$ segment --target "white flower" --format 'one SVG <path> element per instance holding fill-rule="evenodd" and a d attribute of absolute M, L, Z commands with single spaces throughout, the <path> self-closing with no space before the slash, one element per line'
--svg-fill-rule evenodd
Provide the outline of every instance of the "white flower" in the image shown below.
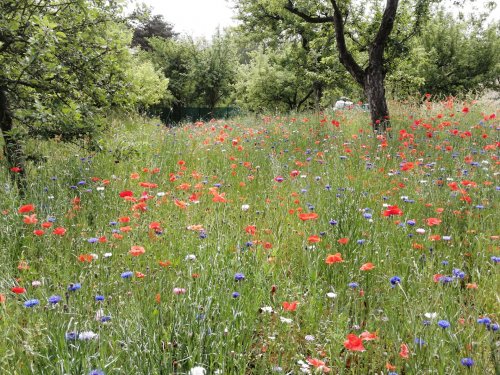
<path fill-rule="evenodd" d="M 196 255 L 192 254 L 190 254 L 186 256 L 185 259 L 187 261 L 192 261 L 196 260 Z"/>
<path fill-rule="evenodd" d="M 78 339 L 81 340 L 90 340 L 97 339 L 99 335 L 91 331 L 84 331 L 80 333 L 79 332 Z"/>
<path fill-rule="evenodd" d="M 416 233 L 421 234 L 425 234 L 426 230 L 422 228 L 418 228 L 417 230 L 416 228 Z"/>
<path fill-rule="evenodd" d="M 445 241 L 450 241 L 451 240 L 451 236 L 444 236 L 441 238 Z"/>
<path fill-rule="evenodd" d="M 104 191 L 105 189 L 105 187 L 96 187 L 96 190 L 99 191 Z"/>
<path fill-rule="evenodd" d="M 327 297 L 333 299 L 337 297 L 337 294 L 333 292 L 328 292 L 326 295 Z"/>
<path fill-rule="evenodd" d="M 197 366 L 192 368 L 191 368 L 188 374 L 189 375 L 204 375 L 206 374 L 206 370 L 202 367 L 201 366 Z"/>
<path fill-rule="evenodd" d="M 97 254 L 93 253 L 90 254 L 94 260 L 97 260 L 99 257 Z"/>
<path fill-rule="evenodd" d="M 104 253 L 103 256 L 104 258 L 108 258 L 112 256 L 112 253 L 108 252 L 106 253 Z"/>
<path fill-rule="evenodd" d="M 42 283 L 40 281 L 36 280 L 32 282 L 32 286 L 34 287 L 38 287 L 42 285 Z"/>
<path fill-rule="evenodd" d="M 100 309 L 96 311 L 95 318 L 96 321 L 100 321 L 103 316 L 104 316 L 104 312 L 103 309 Z"/>
<path fill-rule="evenodd" d="M 315 339 L 316 338 L 312 335 L 306 335 L 305 338 L 306 341 L 314 341 Z"/>
<path fill-rule="evenodd" d="M 267 313 L 273 313 L 273 308 L 270 306 L 265 306 L 261 308 L 261 311 Z"/>
<path fill-rule="evenodd" d="M 165 196 L 166 193 L 164 192 L 158 192 L 157 195 L 158 197 L 162 197 Z"/>
<path fill-rule="evenodd" d="M 280 321 L 284 323 L 289 324 L 293 322 L 293 320 L 288 318 L 282 317 L 280 317 Z"/>
<path fill-rule="evenodd" d="M 424 316 L 428 319 L 435 319 L 437 317 L 437 313 L 433 312 L 434 313 L 425 313 Z"/>
<path fill-rule="evenodd" d="M 241 210 L 244 211 L 248 211 L 250 207 L 248 204 L 244 204 L 241 206 Z"/>

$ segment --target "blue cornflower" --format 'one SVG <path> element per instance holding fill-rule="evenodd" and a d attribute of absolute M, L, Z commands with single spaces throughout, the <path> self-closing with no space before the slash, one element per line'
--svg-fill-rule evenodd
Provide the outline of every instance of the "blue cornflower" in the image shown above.
<path fill-rule="evenodd" d="M 333 226 L 338 224 L 338 221 L 337 221 L 333 219 L 332 218 L 329 222 L 331 226 L 332 225 Z"/>
<path fill-rule="evenodd" d="M 425 343 L 425 341 L 423 339 L 419 338 L 415 338 L 414 342 L 420 347 L 422 347 Z"/>
<path fill-rule="evenodd" d="M 81 284 L 79 283 L 74 283 L 76 284 L 71 283 L 68 287 L 68 291 L 75 291 L 81 289 Z"/>
<path fill-rule="evenodd" d="M 246 248 L 247 247 L 249 247 L 253 246 L 253 242 L 249 241 L 245 243 Z"/>
<path fill-rule="evenodd" d="M 233 298 L 237 298 L 240 297 L 240 293 L 236 292 L 233 292 L 232 295 Z"/>
<path fill-rule="evenodd" d="M 48 302 L 52 304 L 56 304 L 62 300 L 62 297 L 58 295 L 53 295 L 48 298 Z"/>
<path fill-rule="evenodd" d="M 90 243 L 94 243 L 98 242 L 98 238 L 96 238 L 92 237 L 94 238 L 89 238 L 87 241 Z"/>
<path fill-rule="evenodd" d="M 393 276 L 390 280 L 390 282 L 393 287 L 398 284 L 400 284 L 401 280 L 401 278 L 397 276 Z"/>
<path fill-rule="evenodd" d="M 201 233 L 200 231 L 199 238 L 201 239 L 205 239 L 207 237 L 207 233 L 202 231 Z"/>
<path fill-rule="evenodd" d="M 466 357 L 461 359 L 461 363 L 463 366 L 470 367 L 473 365 L 474 365 L 474 361 L 470 358 Z"/>
<path fill-rule="evenodd" d="M 491 324 L 491 319 L 487 317 L 482 318 L 478 319 L 477 318 L 477 323 L 482 324 L 488 325 Z"/>
<path fill-rule="evenodd" d="M 48 217 L 47 221 L 53 223 L 57 220 L 55 217 Z"/>
<path fill-rule="evenodd" d="M 361 245 L 365 243 L 366 240 L 364 239 L 359 239 L 358 241 L 357 239 L 357 244 Z"/>
<path fill-rule="evenodd" d="M 453 275 L 454 276 L 458 278 L 463 279 L 465 276 L 465 272 L 464 272 L 459 269 L 453 269 L 452 273 Z"/>
<path fill-rule="evenodd" d="M 408 220 L 407 223 L 408 225 L 412 226 L 416 225 L 416 221 L 414 220 Z"/>
<path fill-rule="evenodd" d="M 448 328 L 450 325 L 450 323 L 446 320 L 439 320 L 438 323 L 439 326 L 444 329 Z"/>
<path fill-rule="evenodd" d="M 101 295 L 97 295 L 96 297 L 95 295 L 95 301 L 99 301 L 98 302 L 106 300 L 105 299 L 105 297 Z"/>
<path fill-rule="evenodd" d="M 355 282 L 352 282 L 348 284 L 349 287 L 353 289 L 357 288 L 358 286 L 359 288 L 359 284 Z"/>
<path fill-rule="evenodd" d="M 241 281 L 245 279 L 245 275 L 242 273 L 236 273 L 234 276 L 235 281 Z"/>
<path fill-rule="evenodd" d="M 493 331 L 493 332 L 497 332 L 498 331 L 500 327 L 498 323 L 492 323 L 494 324 L 487 325 L 487 329 Z"/>
<path fill-rule="evenodd" d="M 67 332 L 65 335 L 65 339 L 68 341 L 73 341 L 77 339 L 78 335 L 78 333 L 76 332 Z"/>
<path fill-rule="evenodd" d="M 131 271 L 125 271 L 127 272 L 123 272 L 121 275 L 121 278 L 127 279 L 125 278 L 131 278 L 133 276 L 133 272 Z"/>
<path fill-rule="evenodd" d="M 363 216 L 365 219 L 370 219 L 372 218 L 372 214 L 370 213 L 364 213 Z"/>
<path fill-rule="evenodd" d="M 439 278 L 439 282 L 440 282 L 444 284 L 445 284 L 449 283 L 453 281 L 453 278 L 449 276 L 443 276 Z"/>
<path fill-rule="evenodd" d="M 37 299 L 32 299 L 24 302 L 24 306 L 27 308 L 31 308 L 35 306 L 39 305 L 39 300 Z"/>
<path fill-rule="evenodd" d="M 500 257 L 494 256 L 493 256 L 490 258 L 493 263 L 499 263 L 500 261 Z"/>
<path fill-rule="evenodd" d="M 111 320 L 111 316 L 105 316 L 101 317 L 100 321 L 104 323 L 105 322 L 107 322 Z"/>
<path fill-rule="evenodd" d="M 105 375 L 104 371 L 103 371 L 99 369 L 93 369 L 95 370 L 91 370 L 88 375 Z"/>

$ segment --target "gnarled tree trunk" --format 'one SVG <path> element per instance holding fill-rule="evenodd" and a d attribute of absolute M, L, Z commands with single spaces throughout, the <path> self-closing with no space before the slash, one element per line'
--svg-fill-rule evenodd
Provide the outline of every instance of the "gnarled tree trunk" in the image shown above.
<path fill-rule="evenodd" d="M 5 87 L 0 87 L 0 128 L 4 142 L 3 153 L 8 163 L 10 175 L 13 182 L 18 188 L 21 195 L 24 195 L 27 186 L 26 181 L 25 167 L 23 150 L 20 143 L 12 133 L 13 125 L 13 118 L 9 107 L 9 103 Z"/>
<path fill-rule="evenodd" d="M 367 69 L 364 82 L 364 91 L 369 103 L 372 125 L 375 132 L 380 133 L 386 132 L 389 121 L 389 112 L 385 95 L 385 90 L 384 83 L 385 75 L 381 68 L 374 69 Z"/>

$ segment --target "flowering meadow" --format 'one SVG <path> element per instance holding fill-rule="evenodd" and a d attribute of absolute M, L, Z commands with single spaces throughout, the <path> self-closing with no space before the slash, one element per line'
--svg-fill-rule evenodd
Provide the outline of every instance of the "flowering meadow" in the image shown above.
<path fill-rule="evenodd" d="M 3 166 L 0 202 L 0 373 L 5 374 L 425 374 L 499 374 L 499 304 L 499 133 L 498 108 L 484 103 L 447 101 L 412 106 L 393 103 L 390 134 L 378 136 L 371 131 L 367 114 L 352 110 L 313 115 L 250 117 L 194 123 L 168 129 L 154 121 L 139 119 L 112 122 L 110 133 L 99 141 L 99 153 L 56 142 L 26 144 L 27 148 L 47 155 L 46 162 L 29 164 L 29 192 L 21 199 L 12 187 Z"/>

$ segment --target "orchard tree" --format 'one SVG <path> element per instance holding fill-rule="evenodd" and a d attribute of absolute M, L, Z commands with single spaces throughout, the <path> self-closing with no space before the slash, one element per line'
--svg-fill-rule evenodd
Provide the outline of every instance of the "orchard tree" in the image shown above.
<path fill-rule="evenodd" d="M 178 34 L 173 31 L 173 25 L 164 20 L 163 15 L 153 15 L 152 8 L 143 3 L 137 7 L 127 18 L 128 25 L 133 29 L 132 46 L 137 47 L 151 52 L 152 48 L 148 41 L 149 38 L 154 37 L 165 39 L 170 39 L 176 37 Z"/>
<path fill-rule="evenodd" d="M 198 103 L 207 107 L 212 111 L 220 103 L 229 98 L 231 92 L 236 78 L 237 62 L 236 51 L 230 39 L 229 35 L 217 31 L 210 42 L 204 42 L 197 45 L 197 52 L 194 57 L 197 78 L 196 79 L 196 92 L 199 96 Z"/>
<path fill-rule="evenodd" d="M 303 26 L 309 25 L 318 33 L 323 33 L 326 27 L 333 33 L 340 62 L 363 90 L 370 105 L 371 118 L 374 130 L 378 132 L 385 131 L 389 120 L 389 113 L 385 95 L 385 78 L 389 69 L 389 62 L 407 50 L 406 43 L 419 32 L 432 0 L 412 0 L 400 3 L 399 0 L 386 0 L 385 6 L 377 0 L 367 2 L 351 0 L 345 1 L 331 0 L 327 1 L 315 0 L 237 0 L 237 8 L 240 20 L 251 25 L 262 23 L 270 23 L 275 20 L 273 27 L 282 32 L 293 32 L 297 19 L 301 20 Z M 290 16 L 296 17 L 292 21 Z"/>
<path fill-rule="evenodd" d="M 123 25 L 116 22 L 116 15 L 122 11 L 118 1 L 109 0 L 4 0 L 0 2 L 0 92 L 0 128 L 4 143 L 4 153 L 13 177 L 21 188 L 25 185 L 25 170 L 22 145 L 23 137 L 57 137 L 63 141 L 91 135 L 103 123 L 100 116 L 110 107 L 127 104 L 127 86 L 123 61 L 129 57 L 130 32 Z"/>

